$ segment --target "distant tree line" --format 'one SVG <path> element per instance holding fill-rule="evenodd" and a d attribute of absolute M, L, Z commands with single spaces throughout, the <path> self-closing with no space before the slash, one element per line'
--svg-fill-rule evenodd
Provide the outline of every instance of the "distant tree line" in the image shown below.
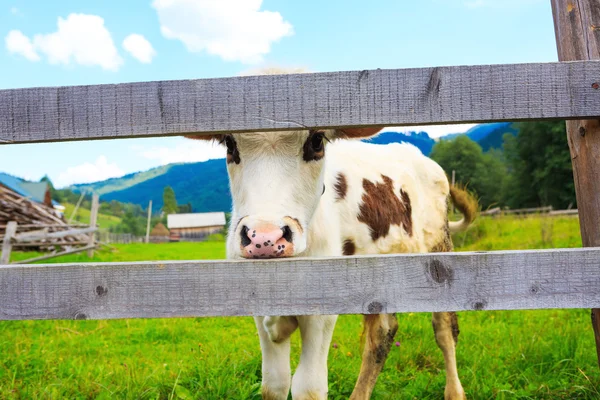
<path fill-rule="evenodd" d="M 462 135 L 452 140 L 442 140 L 434 145 L 430 157 L 440 164 L 449 176 L 455 171 L 456 181 L 476 193 L 483 209 L 497 206 L 515 208 L 546 206 L 552 206 L 556 209 L 564 209 L 570 206 L 576 207 L 576 203 L 572 168 L 564 121 L 546 121 L 516 123 L 518 135 L 507 134 L 503 136 L 503 150 L 491 150 L 484 153 L 478 144 L 467 137 Z"/>

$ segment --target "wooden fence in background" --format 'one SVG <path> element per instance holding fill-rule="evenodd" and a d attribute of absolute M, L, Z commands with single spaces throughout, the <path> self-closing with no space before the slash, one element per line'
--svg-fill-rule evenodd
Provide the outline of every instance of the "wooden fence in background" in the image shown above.
<path fill-rule="evenodd" d="M 594 0 L 552 0 L 560 63 L 493 65 L 343 72 L 136 83 L 127 84 L 0 90 L 0 143 L 24 143 L 274 130 L 360 126 L 385 126 L 556 119 L 579 120 L 568 123 L 569 140 L 574 162 L 579 213 L 585 246 L 600 246 L 600 125 L 600 61 L 588 61 L 599 58 L 599 30 L 589 28 L 600 26 L 600 8 L 593 6 Z M 600 248 L 593 249 L 411 255 L 265 261 L 156 262 L 0 267 L 0 319 L 174 317 L 178 316 L 373 313 L 387 312 L 600 307 Z"/>

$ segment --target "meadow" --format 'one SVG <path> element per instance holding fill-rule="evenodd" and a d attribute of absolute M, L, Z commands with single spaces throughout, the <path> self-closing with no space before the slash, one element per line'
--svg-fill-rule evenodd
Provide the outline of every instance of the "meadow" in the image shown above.
<path fill-rule="evenodd" d="M 253 320 L 245 317 L 231 318 L 201 318 L 93 321 L 0 321 L 0 398 L 145 399 L 260 399 L 260 351 Z M 543 310 L 539 311 L 484 311 L 459 313 L 460 333 L 457 356 L 460 375 L 469 399 L 600 399 L 600 376 L 588 310 Z M 436 348 L 429 313 L 398 314 L 400 326 L 394 346 L 376 386 L 372 399 L 438 399 L 443 397 L 445 379 L 441 352 Z M 581 246 L 577 217 L 526 217 L 480 218 L 468 232 L 455 235 L 454 242 L 457 250 L 483 250 L 522 249 Z M 329 369 L 330 399 L 347 399 L 353 388 L 360 364 L 359 340 L 362 316 L 344 315 L 339 318 L 330 352 Z M 202 243 L 182 243 L 118 245 L 97 253 L 93 261 L 216 259 L 224 257 L 224 245 L 221 240 Z M 292 363 L 296 364 L 300 351 L 299 334 L 293 334 Z M 57 262 L 89 261 L 85 255 L 70 255 L 52 261 Z M 14 259 L 24 259 L 31 254 L 15 253 Z"/>

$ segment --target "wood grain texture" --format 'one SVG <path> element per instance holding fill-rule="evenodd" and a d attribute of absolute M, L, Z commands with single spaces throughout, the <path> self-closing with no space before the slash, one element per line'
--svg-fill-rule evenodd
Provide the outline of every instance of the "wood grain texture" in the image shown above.
<path fill-rule="evenodd" d="M 596 119 L 567 121 L 567 135 L 572 161 L 582 240 L 584 247 L 600 246 L 600 120 Z M 596 0 L 552 0 L 552 6 L 559 60 L 563 61 L 586 60 L 600 60 L 600 2 Z M 600 365 L 600 309 L 592 309 L 592 323 L 595 335 L 598 360 Z M 599 73 L 591 84 L 593 90 L 600 92 L 600 78 Z"/>
<path fill-rule="evenodd" d="M 483 253 L 450 253 L 347 257 L 328 259 L 291 259 L 281 260 L 160 262 L 7 266 L 0 267 L 0 319 L 91 319 L 258 315 L 294 315 L 519 309 L 568 308 L 588 308 L 600 305 L 600 249 L 569 249 L 571 250 L 511 251 Z"/>
<path fill-rule="evenodd" d="M 51 142 L 55 141 L 160 136 L 200 133 L 239 132 L 296 128 L 301 124 L 308 127 L 385 126 L 492 121 L 509 121 L 560 118 L 595 118 L 600 116 L 600 91 L 592 89 L 591 83 L 599 79 L 600 63 L 596 62 L 468 66 L 389 70 L 371 70 L 344 72 L 241 77 L 213 79 L 134 83 L 109 85 L 13 89 L 0 91 L 0 143 Z"/>
<path fill-rule="evenodd" d="M 99 208 L 99 194 L 93 194 L 92 197 L 90 219 L 90 227 L 96 227 L 97 223 Z M 87 256 L 90 258 L 92 258 L 94 254 L 95 232 L 97 229 L 93 228 L 94 230 L 90 232 L 89 237 Z"/>
<path fill-rule="evenodd" d="M 53 239 L 62 238 L 68 236 L 73 236 L 91 233 L 95 232 L 99 229 L 94 227 L 90 227 L 81 229 L 79 228 L 62 231 L 52 232 L 42 232 L 38 231 L 34 232 L 25 232 L 14 236 L 14 239 L 20 242 L 32 242 L 49 239 Z M 51 243 L 46 243 L 49 245 Z"/>
<path fill-rule="evenodd" d="M 3 240 L 2 245 L 0 256 L 0 264 L 8 264 L 10 259 L 10 255 L 12 250 L 12 237 L 16 234 L 17 228 L 17 222 L 10 221 L 7 226 Z"/>

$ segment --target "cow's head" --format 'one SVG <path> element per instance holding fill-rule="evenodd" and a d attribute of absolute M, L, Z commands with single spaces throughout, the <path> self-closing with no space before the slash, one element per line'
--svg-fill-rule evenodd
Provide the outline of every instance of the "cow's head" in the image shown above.
<path fill-rule="evenodd" d="M 306 250 L 308 227 L 324 192 L 324 167 L 327 154 L 327 144 L 331 141 L 339 139 L 358 139 L 372 136 L 381 129 L 376 128 L 353 128 L 349 129 L 246 133 L 209 136 L 186 136 L 194 139 L 215 140 L 227 147 L 227 168 L 229 174 L 235 220 L 231 221 L 228 240 L 228 257 L 263 258 L 286 257 L 300 254 Z"/>

